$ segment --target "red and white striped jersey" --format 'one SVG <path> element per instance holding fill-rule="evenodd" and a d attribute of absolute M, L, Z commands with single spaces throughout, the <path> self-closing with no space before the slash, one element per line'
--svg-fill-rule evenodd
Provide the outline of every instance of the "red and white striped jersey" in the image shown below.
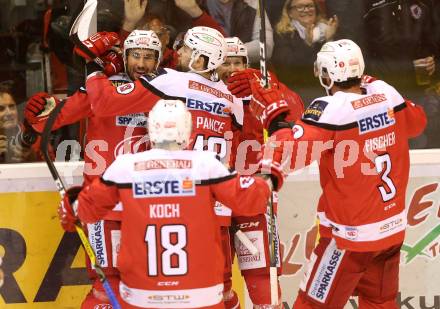
<path fill-rule="evenodd" d="M 123 85 L 114 89 L 104 76 L 96 75 L 89 77 L 86 84 L 88 92 L 92 99 L 92 108 L 95 115 L 106 116 L 143 112 L 148 112 L 159 99 L 175 99 L 182 100 L 192 114 L 193 128 L 189 149 L 216 151 L 224 163 L 229 164 L 235 154 L 231 154 L 232 143 L 228 142 L 233 138 L 233 132 L 240 129 L 243 123 L 243 110 L 242 101 L 233 96 L 222 81 L 212 81 L 198 74 L 189 72 L 180 72 L 170 69 L 160 69 L 156 72 L 145 75 L 135 82 Z"/>
<path fill-rule="evenodd" d="M 250 216 L 264 213 L 270 190 L 264 178 L 244 176 L 240 177 L 236 172 L 231 172 L 218 160 L 214 152 L 182 151 L 171 151 L 154 149 L 142 153 L 122 155 L 110 166 L 101 179 L 97 179 L 80 193 L 79 200 L 78 215 L 81 220 L 88 223 L 97 221 L 109 211 L 114 203 L 120 200 L 123 204 L 121 233 L 122 237 L 118 260 L 118 265 L 121 275 L 122 286 L 121 295 L 126 302 L 140 307 L 159 308 L 180 308 L 185 301 L 186 308 L 203 307 L 222 302 L 224 260 L 221 247 L 220 230 L 213 205 L 216 200 L 228 205 L 232 210 L 234 215 Z M 167 299 L 153 295 L 174 295 Z M 177 295 L 188 294 L 188 298 L 180 299 Z M 165 306 L 160 300 L 173 300 Z"/>
<path fill-rule="evenodd" d="M 297 122 L 290 134 L 294 141 L 293 145 L 292 168 L 297 169 L 309 164 L 315 160 L 319 160 L 320 182 L 323 191 L 319 201 L 318 212 L 323 225 L 331 226 L 333 235 L 336 239 L 338 247 L 358 251 L 370 251 L 381 250 L 402 242 L 406 225 L 405 204 L 405 196 L 409 173 L 409 156 L 408 139 L 421 133 L 426 125 L 426 117 L 422 108 L 404 99 L 393 87 L 382 81 L 378 80 L 363 86 L 364 94 L 337 92 L 332 96 L 318 98 L 306 109 L 301 120 Z"/>

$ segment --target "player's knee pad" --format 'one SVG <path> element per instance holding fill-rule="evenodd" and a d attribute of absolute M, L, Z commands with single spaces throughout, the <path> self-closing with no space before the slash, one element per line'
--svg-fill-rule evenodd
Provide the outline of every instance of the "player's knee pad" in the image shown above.
<path fill-rule="evenodd" d="M 120 274 L 116 266 L 117 260 L 117 255 L 119 250 L 121 234 L 120 227 L 120 222 L 118 221 L 101 220 L 93 224 L 87 224 L 87 233 L 90 244 L 95 253 L 97 262 L 100 264 L 106 276 L 116 276 Z M 86 265 L 91 278 L 93 279 L 97 278 L 96 274 L 92 268 L 88 256 L 86 256 Z"/>
<path fill-rule="evenodd" d="M 265 274 L 259 275 L 248 274 L 244 276 L 249 296 L 253 304 L 254 304 L 254 308 L 273 308 L 271 307 L 264 307 L 269 305 L 266 304 L 271 304 L 271 295 L 270 276 Z M 281 291 L 279 283 L 277 285 L 278 293 L 278 297 L 281 298 Z M 255 307 L 257 305 L 262 307 Z"/>
<path fill-rule="evenodd" d="M 239 301 L 238 296 L 234 290 L 230 289 L 228 290 L 226 290 L 223 294 L 223 300 L 225 308 L 226 309 L 240 309 L 240 305 Z"/>
<path fill-rule="evenodd" d="M 275 232 L 269 237 L 268 227 L 269 217 L 266 215 L 257 215 L 259 216 L 247 217 L 238 217 L 234 218 L 235 223 L 240 230 L 244 233 L 258 250 L 257 254 L 253 255 L 237 237 L 234 237 L 234 244 L 237 255 L 238 263 L 243 275 L 252 274 L 258 275 L 265 274 L 269 275 L 270 260 L 269 243 L 269 239 L 274 240 L 275 256 L 276 264 L 278 269 L 278 273 L 281 274 L 281 263 L 279 247 L 278 225 L 275 220 Z"/>

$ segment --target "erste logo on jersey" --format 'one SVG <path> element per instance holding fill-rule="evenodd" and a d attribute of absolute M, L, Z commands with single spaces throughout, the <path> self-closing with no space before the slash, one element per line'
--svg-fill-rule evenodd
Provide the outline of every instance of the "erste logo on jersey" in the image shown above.
<path fill-rule="evenodd" d="M 215 102 L 205 102 L 198 100 L 188 98 L 186 104 L 188 109 L 193 110 L 198 110 L 210 113 L 210 114 L 225 117 L 229 116 L 230 110 L 230 109 L 225 103 Z"/>
<path fill-rule="evenodd" d="M 324 110 L 328 104 L 328 102 L 320 100 L 316 100 L 304 111 L 303 118 L 306 119 L 310 119 L 315 121 L 319 120 Z"/>
<path fill-rule="evenodd" d="M 135 181 L 133 184 L 133 196 L 136 198 L 154 197 L 177 196 L 194 196 L 196 192 L 195 182 L 192 178 L 183 176 L 179 177 L 168 175 L 149 175 L 147 179 L 139 181 Z"/>
<path fill-rule="evenodd" d="M 379 130 L 391 126 L 395 124 L 395 119 L 394 110 L 391 108 L 384 108 L 375 114 L 370 114 L 366 116 L 361 116 L 358 122 L 359 130 L 359 134 L 363 134 L 374 131 Z"/>

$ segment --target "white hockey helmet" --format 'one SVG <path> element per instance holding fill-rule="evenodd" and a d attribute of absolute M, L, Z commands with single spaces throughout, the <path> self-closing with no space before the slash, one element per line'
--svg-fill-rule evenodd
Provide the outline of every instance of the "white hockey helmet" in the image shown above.
<path fill-rule="evenodd" d="M 249 63 L 247 47 L 244 44 L 238 37 L 227 37 L 229 38 L 225 38 L 227 45 L 227 57 L 245 57 L 246 61 L 246 65 Z"/>
<path fill-rule="evenodd" d="M 178 143 L 183 150 L 189 143 L 192 129 L 192 119 L 191 114 L 187 109 L 185 104 L 179 100 L 159 100 L 149 113 L 148 126 L 150 141 L 155 145 L 166 143 Z"/>
<path fill-rule="evenodd" d="M 133 30 L 129 35 L 124 42 L 123 53 L 123 58 L 125 67 L 127 64 L 127 53 L 129 49 L 139 48 L 142 49 L 150 49 L 156 51 L 158 54 L 158 59 L 156 69 L 161 61 L 162 57 L 162 46 L 161 42 L 154 31 L 148 30 Z"/>
<path fill-rule="evenodd" d="M 363 74 L 365 67 L 364 59 L 360 47 L 353 41 L 346 39 L 325 43 L 317 54 L 317 58 L 315 64 L 315 70 L 319 78 L 321 85 L 328 91 L 334 84 L 334 82 L 343 82 L 353 78 L 360 78 Z M 323 77 L 329 78 L 331 81 L 330 85 L 326 85 L 323 81 Z"/>
<path fill-rule="evenodd" d="M 184 44 L 193 50 L 192 53 L 189 67 L 191 71 L 199 73 L 205 73 L 214 70 L 224 62 L 226 58 L 227 47 L 226 42 L 222 34 L 215 29 L 207 27 L 200 26 L 198 27 L 194 27 L 188 30 L 184 37 Z M 194 70 L 192 66 L 193 62 L 203 55 L 208 58 L 207 68 L 205 70 L 199 71 Z"/>

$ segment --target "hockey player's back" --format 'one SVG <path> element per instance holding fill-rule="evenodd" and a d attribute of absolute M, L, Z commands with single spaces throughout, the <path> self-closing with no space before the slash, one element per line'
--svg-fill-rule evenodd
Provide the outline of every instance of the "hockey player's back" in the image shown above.
<path fill-rule="evenodd" d="M 249 216 L 265 213 L 267 200 L 270 195 L 270 185 L 266 177 L 241 176 L 227 169 L 218 159 L 216 152 L 181 150 L 190 142 L 191 116 L 181 101 L 161 101 L 157 104 L 163 104 L 165 113 L 157 114 L 154 108 L 150 114 L 149 123 L 150 138 L 154 149 L 141 153 L 120 155 L 106 171 L 101 179 L 95 179 L 91 185 L 82 191 L 78 199 L 78 217 L 84 222 L 89 223 L 97 221 L 107 213 L 118 200 L 123 204 L 121 233 L 122 237 L 117 263 L 121 274 L 120 290 L 122 299 L 129 305 L 146 308 L 223 308 L 223 271 L 224 263 L 221 245 L 219 224 L 214 211 L 215 200 L 229 205 L 235 215 Z M 187 132 L 178 136 L 167 134 L 173 131 Z M 177 114 L 174 119 L 166 118 L 168 112 Z M 170 139 L 175 147 L 168 149 Z M 182 110 L 186 111 L 183 117 L 179 114 Z"/>

